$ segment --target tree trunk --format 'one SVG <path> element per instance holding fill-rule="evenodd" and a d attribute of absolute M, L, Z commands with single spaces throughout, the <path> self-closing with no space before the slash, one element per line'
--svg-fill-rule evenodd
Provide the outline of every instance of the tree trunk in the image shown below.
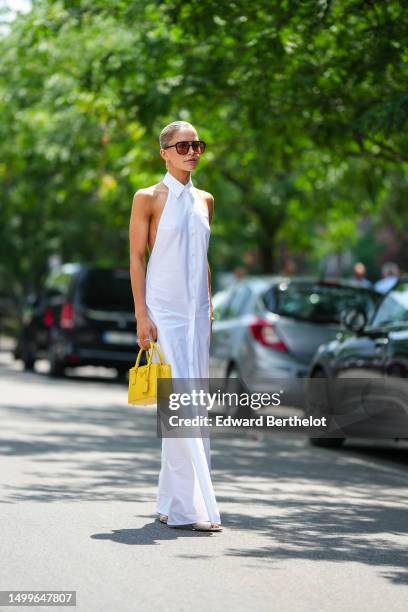
<path fill-rule="evenodd" d="M 263 243 L 259 244 L 260 263 L 261 267 L 261 272 L 267 274 L 276 273 L 275 266 L 275 236 L 271 235 L 268 241 Z"/>

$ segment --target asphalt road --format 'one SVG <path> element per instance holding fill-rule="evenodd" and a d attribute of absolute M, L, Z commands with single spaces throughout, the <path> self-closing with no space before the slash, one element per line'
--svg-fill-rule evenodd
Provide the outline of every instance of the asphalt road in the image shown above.
<path fill-rule="evenodd" d="M 408 598 L 408 526 L 407 447 L 348 443 L 340 450 L 314 449 L 300 433 L 278 437 L 266 431 L 242 430 L 216 430 L 212 436 L 212 475 L 224 530 L 213 534 L 171 529 L 159 523 L 154 512 L 160 457 L 160 440 L 156 437 L 154 409 L 127 406 L 127 383 L 117 383 L 109 370 L 86 370 L 62 381 L 50 380 L 42 363 L 36 373 L 23 373 L 20 362 L 13 362 L 9 353 L 0 353 L 1 553 L 0 590 L 76 590 L 77 609 L 89 612 L 119 612 L 145 610 L 191 611 L 245 610 L 291 612 L 405 611 Z"/>

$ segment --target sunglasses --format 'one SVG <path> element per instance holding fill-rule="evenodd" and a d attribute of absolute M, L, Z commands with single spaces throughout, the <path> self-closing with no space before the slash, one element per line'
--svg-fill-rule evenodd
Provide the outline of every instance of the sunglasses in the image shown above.
<path fill-rule="evenodd" d="M 194 152 L 199 152 L 200 154 L 204 152 L 206 147 L 206 143 L 201 140 L 195 140 L 193 141 L 180 141 L 172 145 L 167 146 L 162 148 L 168 149 L 166 148 L 176 147 L 177 153 L 181 155 L 186 155 L 189 151 L 191 145 Z"/>

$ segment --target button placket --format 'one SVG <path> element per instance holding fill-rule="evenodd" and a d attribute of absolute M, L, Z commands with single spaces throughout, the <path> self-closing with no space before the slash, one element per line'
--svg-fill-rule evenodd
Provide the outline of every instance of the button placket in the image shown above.
<path fill-rule="evenodd" d="M 192 245 L 193 251 L 192 255 L 193 261 L 194 278 L 193 282 L 194 292 L 194 303 L 196 299 L 196 291 L 197 287 L 196 286 L 197 282 L 196 265 L 196 249 L 195 226 L 196 222 L 195 213 L 195 206 L 196 202 L 194 197 L 192 193 L 192 205 L 191 209 L 192 213 Z"/>
<path fill-rule="evenodd" d="M 190 307 L 189 338 L 188 348 L 189 350 L 189 362 L 188 366 L 189 372 L 189 377 L 192 378 L 194 370 L 193 358 L 194 340 L 195 328 L 194 324 L 195 310 L 195 293 L 194 284 L 195 262 L 194 228 L 193 210 L 194 198 L 190 188 L 187 193 L 188 211 L 188 221 L 189 235 L 188 240 L 189 250 L 188 254 L 189 258 L 189 267 L 190 271 L 189 278 L 189 283 L 191 300 Z"/>

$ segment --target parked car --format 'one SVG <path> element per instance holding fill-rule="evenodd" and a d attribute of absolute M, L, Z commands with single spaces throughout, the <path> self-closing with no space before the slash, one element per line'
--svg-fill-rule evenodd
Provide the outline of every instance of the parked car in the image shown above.
<path fill-rule="evenodd" d="M 212 302 L 214 318 L 216 320 L 218 320 L 222 312 L 223 308 L 226 304 L 231 294 L 231 288 L 227 289 L 223 289 L 215 293 L 212 297 Z"/>
<path fill-rule="evenodd" d="M 60 303 L 74 274 L 80 270 L 80 264 L 66 263 L 47 277 L 43 287 L 37 292 L 32 292 L 26 296 L 22 304 L 20 328 L 16 347 L 14 353 L 15 359 L 22 359 L 25 370 L 33 370 L 36 360 L 47 357 L 50 338 L 50 331 L 55 322 L 55 310 Z"/>
<path fill-rule="evenodd" d="M 325 403 L 324 410 L 330 414 L 334 411 L 335 399 L 332 393 L 343 385 L 345 391 L 353 390 L 353 385 L 357 391 L 350 394 L 350 409 L 362 411 L 363 416 L 369 414 L 371 418 L 354 419 L 346 428 L 351 437 L 360 437 L 408 438 L 408 278 L 402 278 L 395 287 L 384 296 L 371 316 L 355 306 L 344 315 L 344 329 L 331 341 L 320 346 L 312 361 L 310 368 L 311 387 L 314 379 L 324 379 Z M 310 437 L 311 444 L 322 446 L 340 446 L 348 436 L 339 437 Z M 316 414 L 312 399 L 310 409 Z"/>
<path fill-rule="evenodd" d="M 291 278 L 272 276 L 250 276 L 236 282 L 233 287 L 223 291 L 220 300 L 215 300 L 214 318 L 210 348 L 210 379 L 225 379 L 224 390 L 232 387 L 253 392 L 276 391 L 274 379 L 298 379 L 307 376 L 311 360 L 319 345 L 335 337 L 340 328 L 342 312 L 358 306 L 370 317 L 380 297 L 372 290 L 354 286 L 350 283 L 301 277 Z M 237 412 L 248 412 L 246 408 L 237 407 Z"/>
<path fill-rule="evenodd" d="M 133 364 L 138 350 L 134 307 L 129 270 L 121 268 L 104 268 L 91 265 L 65 264 L 47 278 L 42 292 L 26 311 L 24 316 L 18 351 L 27 369 L 32 369 L 36 360 L 42 358 L 48 359 L 50 364 L 50 375 L 55 376 L 63 375 L 66 367 L 77 367 L 85 365 L 103 366 L 116 368 L 119 376 L 125 375 Z M 140 363 L 145 363 L 145 353 Z"/>

